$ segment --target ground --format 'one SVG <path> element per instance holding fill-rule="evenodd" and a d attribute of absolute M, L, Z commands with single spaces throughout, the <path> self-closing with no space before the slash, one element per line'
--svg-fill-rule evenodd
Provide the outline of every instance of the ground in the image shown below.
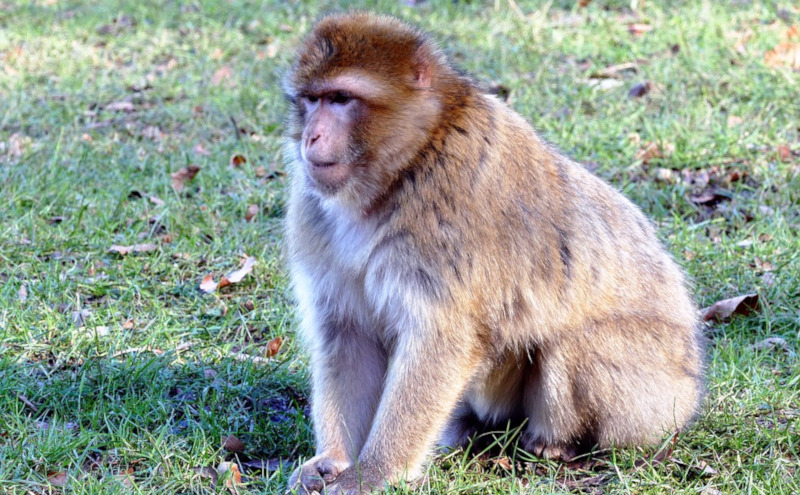
<path fill-rule="evenodd" d="M 306 359 L 296 338 L 294 313 L 281 256 L 281 220 L 285 203 L 285 164 L 279 149 L 285 108 L 279 82 L 299 39 L 321 13 L 344 8 L 347 2 L 143 1 L 0 0 L 0 452 L 0 493 L 282 493 L 292 464 L 312 453 L 313 439 L 308 417 Z M 547 493 L 563 491 L 598 493 L 797 493 L 800 489 L 799 389 L 800 253 L 800 66 L 800 11 L 795 2 L 629 1 L 561 1 L 534 3 L 501 1 L 378 2 L 369 9 L 397 14 L 433 32 L 459 66 L 501 95 L 555 145 L 624 191 L 656 222 L 661 238 L 693 279 L 699 304 L 755 293 L 733 318 L 709 318 L 708 394 L 697 424 L 655 449 L 617 449 L 568 465 L 543 461 L 515 451 L 507 435 L 496 435 L 505 452 L 457 452 L 435 459 L 421 483 L 396 488 L 396 493 Z"/>

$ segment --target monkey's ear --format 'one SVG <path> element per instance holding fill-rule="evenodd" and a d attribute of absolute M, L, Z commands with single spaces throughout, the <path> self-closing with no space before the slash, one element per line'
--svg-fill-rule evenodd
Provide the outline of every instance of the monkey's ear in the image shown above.
<path fill-rule="evenodd" d="M 434 61 L 436 56 L 429 44 L 423 42 L 417 49 L 414 55 L 414 77 L 417 84 L 418 88 L 425 89 L 430 88 L 433 82 L 435 65 Z"/>

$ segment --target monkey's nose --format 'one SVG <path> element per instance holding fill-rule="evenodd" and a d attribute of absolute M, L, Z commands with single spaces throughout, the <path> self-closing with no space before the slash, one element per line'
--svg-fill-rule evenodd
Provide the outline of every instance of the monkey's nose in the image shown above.
<path fill-rule="evenodd" d="M 317 134 L 315 135 L 309 139 L 309 144 L 312 144 L 316 142 L 321 136 L 321 134 Z"/>

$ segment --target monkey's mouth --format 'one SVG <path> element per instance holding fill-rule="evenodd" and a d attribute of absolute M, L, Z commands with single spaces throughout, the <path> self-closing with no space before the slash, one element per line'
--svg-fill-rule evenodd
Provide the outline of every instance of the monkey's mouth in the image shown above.
<path fill-rule="evenodd" d="M 347 166 L 338 162 L 308 162 L 307 170 L 310 177 L 316 184 L 320 188 L 327 190 L 335 189 L 341 186 L 346 180 L 349 174 L 349 171 Z"/>

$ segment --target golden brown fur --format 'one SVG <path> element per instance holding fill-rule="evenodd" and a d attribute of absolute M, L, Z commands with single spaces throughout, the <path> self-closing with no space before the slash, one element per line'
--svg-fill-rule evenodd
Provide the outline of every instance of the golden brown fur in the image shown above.
<path fill-rule="evenodd" d="M 703 360 L 696 311 L 680 269 L 662 248 L 644 214 L 617 191 L 543 142 L 520 116 L 453 69 L 425 35 L 395 19 L 358 13 L 324 18 L 308 36 L 287 79 L 286 92 L 295 103 L 286 150 L 292 161 L 292 182 L 287 222 L 289 262 L 302 319 L 301 330 L 311 350 L 312 406 L 318 454 L 297 471 L 290 482 L 304 492 L 321 491 L 324 479 L 330 493 L 362 493 L 388 482 L 417 477 L 428 452 L 437 443 L 455 445 L 468 439 L 470 417 L 487 427 L 527 419 L 522 446 L 539 455 L 567 458 L 586 447 L 651 444 L 692 421 L 702 395 Z M 331 145 L 316 152 L 324 166 L 306 161 L 315 139 L 332 129 Z M 325 100 L 333 102 L 338 90 L 355 98 L 344 110 Z M 328 112 L 337 119 L 337 126 L 323 126 Z M 323 123 L 310 131 L 310 120 L 319 117 Z"/>

